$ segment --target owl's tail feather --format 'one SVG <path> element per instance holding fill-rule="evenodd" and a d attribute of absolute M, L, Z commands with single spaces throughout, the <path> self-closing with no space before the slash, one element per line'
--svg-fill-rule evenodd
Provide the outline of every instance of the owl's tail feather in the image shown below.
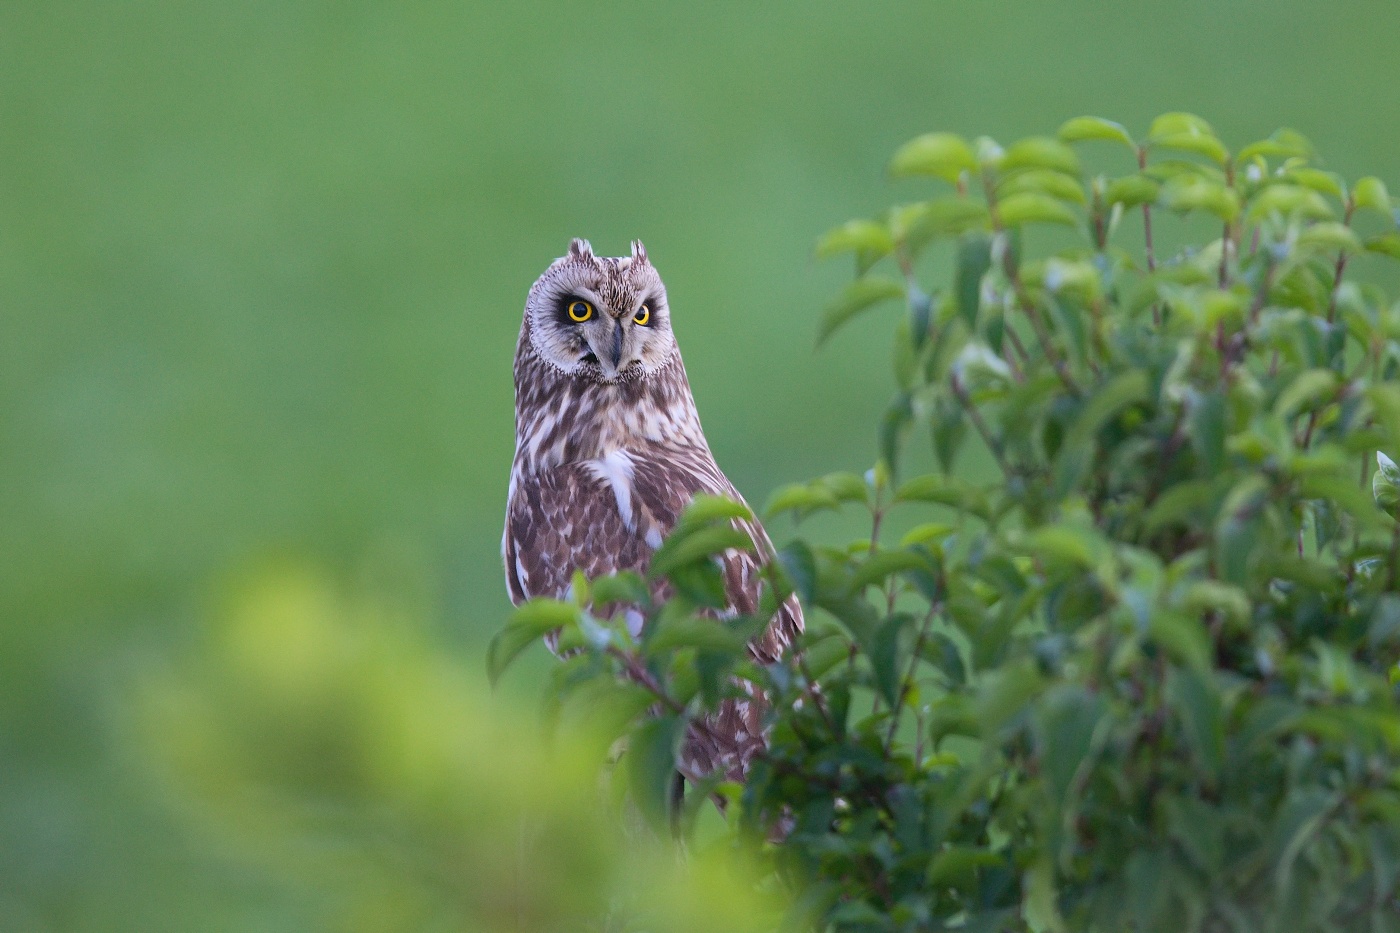
<path fill-rule="evenodd" d="M 717 712 L 690 726 L 681 753 L 681 763 L 685 773 L 704 776 L 720 772 L 729 780 L 742 783 L 746 780 L 750 762 L 767 747 L 767 738 L 763 730 L 763 720 L 767 705 L 766 698 L 752 685 L 744 683 L 748 697 L 724 700 Z"/>

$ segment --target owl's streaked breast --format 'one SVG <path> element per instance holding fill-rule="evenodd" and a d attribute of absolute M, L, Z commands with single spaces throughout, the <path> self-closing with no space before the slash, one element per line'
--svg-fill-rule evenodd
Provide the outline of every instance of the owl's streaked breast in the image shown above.
<path fill-rule="evenodd" d="M 516 363 L 517 405 L 517 448 L 515 468 L 523 473 L 533 473 L 565 463 L 599 459 L 616 450 L 625 450 L 643 443 L 665 443 L 708 448 L 688 386 L 683 366 L 678 353 L 648 378 L 599 383 L 582 376 L 562 373 L 525 347 Z"/>

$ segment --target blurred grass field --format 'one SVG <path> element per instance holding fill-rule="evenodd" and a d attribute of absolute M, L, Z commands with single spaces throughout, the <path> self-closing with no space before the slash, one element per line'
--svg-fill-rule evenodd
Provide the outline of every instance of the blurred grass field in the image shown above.
<path fill-rule="evenodd" d="M 507 609 L 497 550 L 513 438 L 511 364 L 526 287 L 575 235 L 614 255 L 639 236 L 668 283 L 676 327 L 707 432 L 721 464 L 754 503 L 782 482 L 869 465 L 873 416 L 891 391 L 883 329 L 854 327 L 814 354 L 815 319 L 849 270 L 814 263 L 810 245 L 824 229 L 889 201 L 883 165 L 897 144 L 932 128 L 1005 137 L 1048 131 L 1081 112 L 1109 116 L 1140 132 L 1162 110 L 1194 110 L 1235 144 L 1288 124 L 1308 135 L 1338 171 L 1400 182 L 1400 130 L 1390 101 L 1400 82 L 1400 9 L 1391 0 L 1176 2 L 562 4 L 150 3 L 14 2 L 0 6 L 0 838 L 0 929 L 298 929 L 284 887 L 195 830 L 133 760 L 122 697 L 164 665 L 181 665 L 230 598 L 287 567 L 309 567 L 395 612 L 464 672 L 480 671 L 480 649 Z M 201 906 L 190 891 L 220 892 Z"/>

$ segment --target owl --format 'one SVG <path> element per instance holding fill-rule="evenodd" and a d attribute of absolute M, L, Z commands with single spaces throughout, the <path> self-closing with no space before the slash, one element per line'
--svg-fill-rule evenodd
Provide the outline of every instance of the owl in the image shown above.
<path fill-rule="evenodd" d="M 653 555 L 693 497 L 701 492 L 743 500 L 716 463 L 703 432 L 673 330 L 666 290 L 639 240 L 632 243 L 630 257 L 597 257 L 587 241 L 575 239 L 529 289 L 515 357 L 516 439 L 502 548 L 508 589 L 514 604 L 532 597 L 566 598 L 575 569 L 590 577 L 627 570 L 645 573 Z M 688 732 L 681 751 L 680 773 L 692 780 L 721 771 L 730 780 L 743 780 L 752 757 L 763 748 L 763 697 L 748 686 L 749 699 L 727 700 L 718 712 Z M 761 561 L 772 559 L 773 545 L 757 521 L 739 523 L 754 541 L 758 556 L 734 549 L 722 557 L 729 612 L 749 614 L 758 610 Z M 800 605 L 789 598 L 748 650 L 761 663 L 776 660 L 804 625 Z M 637 636 L 644 618 L 630 609 L 625 622 Z M 664 599 L 669 593 L 660 583 L 654 595 Z"/>

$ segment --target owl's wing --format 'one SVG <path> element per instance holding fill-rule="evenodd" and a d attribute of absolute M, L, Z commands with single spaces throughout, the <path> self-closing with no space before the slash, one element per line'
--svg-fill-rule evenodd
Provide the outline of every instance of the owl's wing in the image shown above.
<path fill-rule="evenodd" d="M 743 497 L 718 467 L 707 448 L 661 448 L 641 451 L 635 455 L 638 469 L 634 469 L 634 496 L 644 516 L 653 517 L 660 523 L 663 535 L 671 531 L 679 515 L 697 493 L 720 494 L 744 503 Z M 735 523 L 754 541 L 755 552 L 732 550 L 722 556 L 729 610 L 745 615 L 758 611 L 761 586 L 761 564 L 773 559 L 775 550 L 762 525 L 756 520 Z M 790 598 L 778 610 L 765 633 L 750 644 L 750 652 L 762 663 L 775 662 L 804 626 L 801 609 L 795 598 Z"/>
<path fill-rule="evenodd" d="M 512 484 L 503 547 L 510 598 L 517 604 L 537 595 L 565 599 L 575 569 L 591 578 L 625 569 L 645 573 L 652 555 L 697 493 L 720 494 L 744 501 L 704 448 L 655 447 L 615 452 L 600 460 L 569 463 L 530 477 L 516 477 Z M 727 700 L 701 725 L 692 725 L 682 753 L 685 772 L 693 777 L 719 771 L 741 781 L 752 758 L 763 746 L 763 696 L 750 688 L 748 699 Z M 759 609 L 762 563 L 774 558 L 774 546 L 757 520 L 736 523 L 753 539 L 757 553 L 732 550 L 721 556 L 730 611 L 751 615 Z M 793 597 L 781 606 L 764 633 L 748 645 L 751 655 L 762 663 L 775 662 L 803 627 L 801 608 Z M 660 600 L 669 595 L 663 582 L 655 594 Z"/>
<path fill-rule="evenodd" d="M 612 453 L 601 459 L 565 464 L 527 478 L 517 477 L 510 498 L 503 549 L 507 581 L 512 601 L 518 604 L 533 596 L 565 598 L 575 569 L 590 578 L 627 569 L 645 573 L 652 555 L 696 493 L 724 495 L 742 502 L 742 497 L 720 470 L 706 448 L 657 445 Z M 734 550 L 722 556 L 730 610 L 748 615 L 759 610 L 760 562 L 771 560 L 775 549 L 757 520 L 737 523 L 754 541 L 757 554 Z M 766 632 L 750 645 L 755 658 L 766 663 L 777 659 L 803 626 L 802 611 L 794 598 L 782 605 Z"/>
<path fill-rule="evenodd" d="M 591 578 L 624 570 L 645 571 L 652 550 L 635 531 L 635 520 L 628 522 L 611 481 L 589 462 L 567 464 L 515 481 L 509 503 L 503 547 L 507 583 L 512 601 L 517 604 L 533 597 L 566 598 L 575 569 Z"/>
<path fill-rule="evenodd" d="M 744 499 L 716 465 L 708 449 L 692 447 L 656 447 L 634 452 L 631 492 L 635 521 L 657 523 L 643 532 L 644 539 L 659 545 L 662 535 L 672 530 L 680 514 L 697 493 L 725 495 L 743 503 Z M 681 771 L 692 780 L 713 773 L 723 773 L 729 780 L 744 781 L 751 761 L 766 745 L 764 723 L 767 698 L 752 683 L 738 681 L 746 696 L 723 700 L 715 712 L 689 728 L 681 750 Z M 754 542 L 755 552 L 731 550 L 720 556 L 730 612 L 752 614 L 758 610 L 761 587 L 761 563 L 774 558 L 774 547 L 757 520 L 736 522 Z M 802 611 L 795 597 L 784 602 L 762 635 L 749 643 L 749 653 L 761 663 L 775 662 L 803 627 Z"/>

